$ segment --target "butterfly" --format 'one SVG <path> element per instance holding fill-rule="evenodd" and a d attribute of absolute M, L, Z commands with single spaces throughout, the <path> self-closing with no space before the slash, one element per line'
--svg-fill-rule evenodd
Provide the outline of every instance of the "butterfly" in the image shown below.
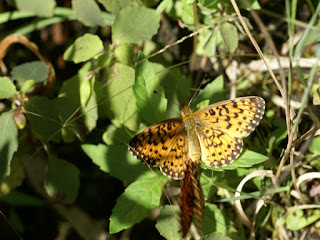
<path fill-rule="evenodd" d="M 248 96 L 219 102 L 193 112 L 187 105 L 183 105 L 181 112 L 182 118 L 174 118 L 162 121 L 147 128 L 132 138 L 129 143 L 129 149 L 133 155 L 145 163 L 152 166 L 160 166 L 160 169 L 163 174 L 173 179 L 180 180 L 184 178 L 189 161 L 197 163 L 201 161 L 206 165 L 210 167 L 221 167 L 229 164 L 239 157 L 243 148 L 243 143 L 242 139 L 248 136 L 259 124 L 265 112 L 265 102 L 261 97 L 253 96 Z"/>

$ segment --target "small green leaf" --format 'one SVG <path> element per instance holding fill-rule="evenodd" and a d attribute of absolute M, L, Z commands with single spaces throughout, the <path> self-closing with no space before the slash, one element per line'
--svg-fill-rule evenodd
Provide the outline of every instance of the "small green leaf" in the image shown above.
<path fill-rule="evenodd" d="M 207 235 L 203 237 L 200 238 L 200 240 L 231 240 L 233 239 L 226 236 L 217 234 L 210 234 L 208 235 Z M 236 237 L 235 239 L 237 239 Z"/>
<path fill-rule="evenodd" d="M 195 106 L 199 103 L 205 100 L 209 100 L 211 104 L 212 103 L 218 102 L 225 99 L 226 97 L 224 92 L 223 83 L 223 77 L 224 76 L 220 75 L 210 83 L 206 85 L 206 86 L 204 89 L 200 90 L 198 94 L 194 99 L 191 104 L 191 108 L 194 109 L 194 105 Z"/>
<path fill-rule="evenodd" d="M 206 203 L 203 211 L 202 230 L 204 235 L 212 233 L 216 233 L 226 235 L 231 230 L 227 230 L 231 224 L 229 219 L 226 218 L 226 217 L 220 209 L 215 205 L 210 203 Z"/>
<path fill-rule="evenodd" d="M 146 122 L 151 123 L 159 122 L 165 119 L 166 117 L 167 99 L 163 98 L 164 92 L 163 88 L 160 85 L 159 79 L 150 63 L 146 60 L 141 52 L 138 55 L 138 62 L 144 59 L 142 62 L 140 62 L 136 68 L 135 80 L 135 84 L 133 86 L 133 91 L 136 99 L 136 103 L 143 117 Z M 159 94 L 154 93 L 156 90 Z"/>
<path fill-rule="evenodd" d="M 320 210 L 314 210 L 311 212 L 313 213 L 308 216 L 304 216 L 304 211 L 300 209 L 299 209 L 289 213 L 286 219 L 286 224 L 287 228 L 294 231 L 298 231 L 307 226 L 311 224 L 320 219 Z"/>
<path fill-rule="evenodd" d="M 27 112 L 26 113 L 27 118 L 30 122 L 33 129 L 40 137 L 47 140 L 51 140 L 56 142 L 60 142 L 62 136 L 60 131 L 64 128 L 69 129 L 69 131 L 74 133 L 79 131 L 78 127 L 74 124 L 66 125 L 67 121 L 76 111 L 76 107 L 68 99 L 64 98 L 57 98 L 53 100 L 50 100 L 44 97 L 31 97 L 27 103 L 26 108 Z"/>
<path fill-rule="evenodd" d="M 21 0 L 16 0 L 15 2 L 17 6 L 17 7 L 20 11 L 29 12 L 41 17 L 48 17 L 53 16 L 53 11 L 56 5 L 56 2 L 53 0 L 27 0 L 29 1 Z"/>
<path fill-rule="evenodd" d="M 0 77 L 0 87 L 1 85 L 0 92 L 0 99 L 9 98 L 14 96 L 16 92 L 16 90 L 15 86 L 12 82 L 8 77 Z"/>
<path fill-rule="evenodd" d="M 103 18 L 102 13 L 97 3 L 93 0 L 72 0 L 72 7 L 79 19 L 81 21 L 87 26 L 93 27 L 96 26 L 100 26 L 102 27 L 106 25 Z"/>
<path fill-rule="evenodd" d="M 103 44 L 99 37 L 96 35 L 88 34 L 88 33 L 83 36 L 78 38 L 66 51 L 63 56 L 64 60 L 69 61 L 73 61 L 74 63 L 78 63 L 87 61 L 95 57 L 99 54 L 103 52 L 104 48 L 103 49 Z"/>
<path fill-rule="evenodd" d="M 112 68 L 110 72 L 107 77 L 106 82 L 108 82 L 108 86 L 105 90 L 105 96 L 108 100 L 105 104 L 107 111 L 107 115 L 112 121 L 115 126 L 120 127 L 124 126 L 133 131 L 136 131 L 138 127 L 140 114 L 136 104 L 132 86 L 134 83 L 134 71 L 131 67 L 118 63 L 116 63 Z"/>
<path fill-rule="evenodd" d="M 17 151 L 18 145 L 18 134 L 17 129 L 15 125 L 13 116 L 13 112 L 5 112 L 0 115 L 0 179 L 1 181 L 4 177 L 10 173 L 10 164 L 13 154 Z"/>
<path fill-rule="evenodd" d="M 34 80 L 36 84 L 37 83 L 43 82 L 47 80 L 49 74 L 49 70 L 46 65 L 46 64 L 40 61 L 33 61 L 35 62 L 30 62 L 22 64 L 18 66 L 14 67 L 11 73 L 14 79 L 18 81 L 21 86 L 25 81 L 30 80 Z"/>
<path fill-rule="evenodd" d="M 244 150 L 240 157 L 229 165 L 223 166 L 225 167 L 216 168 L 212 168 L 207 166 L 202 163 L 201 162 L 201 167 L 206 168 L 204 169 L 209 169 L 217 171 L 229 170 L 233 170 L 239 168 L 247 168 L 252 167 L 252 166 L 263 162 L 267 160 L 268 160 L 268 156 L 252 151 L 248 150 Z"/>
<path fill-rule="evenodd" d="M 165 177 L 159 174 L 155 174 L 154 172 L 148 171 L 147 173 L 128 186 L 125 191 L 117 200 L 116 206 L 113 208 L 112 213 L 110 220 L 109 230 L 111 234 L 119 232 L 122 230 L 126 229 L 139 222 L 149 215 L 155 207 L 159 206 L 162 192 L 162 185 L 165 183 L 166 179 Z"/>
<path fill-rule="evenodd" d="M 310 152 L 314 153 L 315 154 L 320 154 L 320 136 L 315 137 L 313 138 L 311 143 L 309 147 Z"/>
<path fill-rule="evenodd" d="M 28 91 L 34 86 L 35 82 L 34 80 L 26 80 L 21 86 L 20 91 L 22 94 L 26 93 Z"/>
<path fill-rule="evenodd" d="M 140 41 L 150 40 L 152 36 L 156 34 L 159 27 L 160 20 L 160 16 L 156 14 L 155 10 L 144 7 L 136 6 L 134 7 L 130 6 L 121 10 L 117 15 L 113 25 L 112 33 L 112 37 L 113 43 L 117 44 L 130 43 L 137 43 Z"/>
<path fill-rule="evenodd" d="M 99 0 L 100 3 L 103 4 L 103 5 L 108 12 L 110 12 L 115 15 L 122 9 L 132 4 L 131 0 Z"/>
<path fill-rule="evenodd" d="M 66 161 L 57 158 L 51 157 L 48 162 L 47 173 L 45 181 L 45 188 L 49 196 L 55 200 L 62 200 L 65 204 L 70 204 L 74 202 L 78 194 L 78 190 L 80 185 L 79 174 L 80 172 L 78 168 L 72 164 Z"/>
<path fill-rule="evenodd" d="M 161 210 L 157 220 L 156 228 L 157 228 L 159 232 L 165 239 L 170 240 L 182 239 L 182 236 L 180 232 L 180 223 L 178 218 L 177 220 L 177 216 L 179 216 L 179 207 L 175 205 L 165 205 Z"/>
<path fill-rule="evenodd" d="M 82 147 L 83 151 L 92 159 L 93 163 L 100 167 L 101 170 L 121 180 L 132 181 L 136 179 L 141 175 L 148 171 L 147 166 L 143 164 L 133 156 L 125 146 L 121 146 L 115 145 L 108 146 L 101 144 L 97 145 L 89 144 L 83 144 Z"/>
<path fill-rule="evenodd" d="M 221 25 L 220 32 L 226 46 L 229 52 L 232 53 L 235 51 L 238 46 L 238 34 L 237 29 L 233 24 L 226 22 Z"/>

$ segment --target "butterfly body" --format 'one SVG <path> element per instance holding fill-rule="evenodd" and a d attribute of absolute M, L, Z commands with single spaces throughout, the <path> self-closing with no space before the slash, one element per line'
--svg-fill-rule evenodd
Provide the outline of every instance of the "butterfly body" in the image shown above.
<path fill-rule="evenodd" d="M 129 149 L 133 155 L 147 164 L 154 166 L 159 166 L 163 174 L 171 178 L 179 180 L 184 178 L 188 162 L 199 162 L 200 160 L 210 167 L 220 167 L 229 164 L 239 157 L 243 147 L 242 138 L 247 137 L 258 125 L 264 114 L 264 110 L 265 104 L 263 98 L 253 96 L 251 97 L 242 97 L 230 100 L 219 102 L 208 106 L 193 113 L 188 106 L 184 105 L 181 111 L 182 118 L 177 118 L 169 119 L 153 125 L 144 130 L 131 139 L 129 143 Z"/>
<path fill-rule="evenodd" d="M 187 144 L 186 148 L 188 149 L 188 155 L 190 160 L 197 163 L 200 161 L 201 155 L 201 151 L 200 146 L 199 137 L 197 134 L 197 118 L 194 117 L 192 112 L 190 108 L 186 105 L 183 105 L 181 112 L 182 117 L 183 127 L 185 129 L 186 133 Z"/>

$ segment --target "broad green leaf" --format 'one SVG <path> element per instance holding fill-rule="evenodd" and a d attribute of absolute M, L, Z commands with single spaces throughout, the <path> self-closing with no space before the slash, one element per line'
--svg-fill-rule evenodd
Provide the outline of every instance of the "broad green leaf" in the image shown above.
<path fill-rule="evenodd" d="M 183 74 L 179 68 L 174 68 L 168 69 L 159 64 L 152 64 L 156 72 L 159 77 L 161 85 L 165 91 L 165 96 L 168 100 L 167 113 L 166 118 L 181 117 L 180 113 L 181 109 L 180 104 L 187 103 L 190 99 L 190 95 L 191 91 L 190 90 L 192 86 L 192 79 L 187 77 Z"/>
<path fill-rule="evenodd" d="M 64 98 L 57 98 L 53 100 L 50 100 L 44 97 L 31 97 L 27 103 L 26 108 L 27 112 L 26 113 L 27 118 L 30 122 L 33 130 L 42 138 L 46 140 L 51 140 L 56 142 L 60 142 L 62 136 L 61 130 L 64 128 L 72 133 L 79 132 L 78 127 L 73 123 L 68 125 L 68 120 L 70 120 L 70 116 L 77 112 L 76 108 L 68 99 Z"/>
<path fill-rule="evenodd" d="M 124 143 L 125 142 L 129 142 L 129 141 L 132 137 L 131 131 L 130 133 L 127 128 L 123 127 L 117 128 L 115 125 L 111 124 L 106 128 L 108 129 L 104 132 L 103 137 L 102 137 L 104 142 L 108 145 L 120 145 Z"/>
<path fill-rule="evenodd" d="M 106 24 L 103 18 L 102 13 L 97 3 L 93 0 L 72 0 L 72 7 L 80 21 L 81 21 L 87 26 L 93 27 L 98 26 L 104 27 Z"/>
<path fill-rule="evenodd" d="M 72 164 L 66 161 L 57 158 L 51 157 L 48 162 L 47 173 L 45 181 L 45 187 L 46 191 L 50 197 L 54 200 L 58 200 L 63 202 L 66 204 L 70 204 L 74 202 L 78 194 L 80 183 L 79 174 L 80 172 L 78 168 Z"/>
<path fill-rule="evenodd" d="M 18 83 L 22 85 L 25 81 L 29 80 L 33 80 L 37 83 L 46 81 L 48 77 L 49 73 L 49 69 L 47 68 L 46 64 L 40 61 L 33 61 L 35 62 L 30 62 L 22 64 L 18 66 L 14 67 L 11 73 L 14 79 L 18 81 Z"/>
<path fill-rule="evenodd" d="M 233 24 L 226 22 L 222 24 L 220 30 L 221 36 L 229 52 L 232 53 L 235 51 L 238 46 L 238 40 L 239 42 L 237 29 Z"/>
<path fill-rule="evenodd" d="M 139 222 L 149 215 L 155 207 L 159 206 L 162 192 L 162 185 L 167 181 L 165 177 L 159 174 L 155 174 L 154 172 L 148 171 L 147 173 L 128 186 L 125 191 L 117 200 L 116 206 L 113 208 L 110 220 L 109 230 L 111 234 L 119 232 L 122 230 L 126 229 Z"/>
<path fill-rule="evenodd" d="M 163 88 L 160 85 L 159 79 L 150 63 L 146 60 L 141 52 L 138 55 L 138 62 L 144 59 L 143 61 L 138 64 L 136 68 L 135 79 L 135 83 L 133 86 L 133 90 L 136 101 L 137 106 L 139 109 L 142 116 L 147 123 L 155 123 L 165 119 L 166 117 L 167 99 L 163 98 L 164 92 Z M 154 91 L 158 92 L 157 95 Z"/>
<path fill-rule="evenodd" d="M 29 1 L 21 0 L 16 0 L 15 2 L 17 6 L 17 7 L 20 11 L 29 12 L 41 17 L 48 17 L 53 16 L 53 11 L 56 5 L 56 2 L 53 0 L 27 0 Z"/>
<path fill-rule="evenodd" d="M 157 219 L 157 222 L 156 227 L 161 235 L 166 239 L 169 240 L 173 240 L 182 239 L 182 236 L 180 232 L 180 225 L 179 218 L 177 218 L 179 215 L 179 207 L 175 205 L 165 205 L 161 210 L 159 215 Z"/>
<path fill-rule="evenodd" d="M 217 188 L 214 184 L 214 180 L 212 177 L 213 174 L 212 171 L 208 170 L 202 170 L 201 173 L 200 178 L 200 182 L 203 193 L 205 199 L 208 199 L 213 196 L 213 194 L 217 192 Z M 215 173 L 214 173 L 215 175 L 217 174 Z"/>
<path fill-rule="evenodd" d="M 1 85 L 0 92 L 0 99 L 3 99 L 13 97 L 15 95 L 16 91 L 15 85 L 12 82 L 8 77 L 0 77 L 0 87 Z"/>
<path fill-rule="evenodd" d="M 199 103 L 205 100 L 210 100 L 210 102 L 211 104 L 225 99 L 226 97 L 224 92 L 223 83 L 223 77 L 224 76 L 220 75 L 210 83 L 206 85 L 206 86 L 204 89 L 200 90 L 196 97 L 194 99 L 191 104 L 191 108 L 194 109 L 194 105 L 195 106 Z"/>
<path fill-rule="evenodd" d="M 10 173 L 10 164 L 13 154 L 17 151 L 18 145 L 18 134 L 17 129 L 15 125 L 13 117 L 14 113 L 12 112 L 5 112 L 0 115 L 0 180 L 1 180 L 7 175 Z"/>
<path fill-rule="evenodd" d="M 3 202 L 7 203 L 11 205 L 20 206 L 28 206 L 32 207 L 37 206 L 43 206 L 47 204 L 41 199 L 32 195 L 27 194 L 15 191 L 8 194 L 0 197 L 0 201 Z"/>
<path fill-rule="evenodd" d="M 114 53 L 118 61 L 123 64 L 129 66 L 133 66 L 134 64 L 134 57 L 135 59 L 134 50 L 134 46 L 131 44 L 127 43 L 119 45 L 117 48 L 116 48 Z"/>
<path fill-rule="evenodd" d="M 305 216 L 304 211 L 300 209 L 298 210 L 296 210 L 289 213 L 286 219 L 286 225 L 288 229 L 295 231 L 301 230 L 302 228 L 306 227 L 311 224 L 320 219 L 320 210 L 313 210 L 311 214 L 309 216 Z"/>
<path fill-rule="evenodd" d="M 24 169 L 21 163 L 20 164 L 20 159 L 17 158 L 19 157 L 13 157 L 13 158 L 10 163 L 10 167 L 11 171 L 10 170 L 10 175 L 5 176 L 0 183 L 0 196 L 4 195 L 9 193 L 22 184 L 25 177 L 25 174 Z"/>
<path fill-rule="evenodd" d="M 200 55 L 206 54 L 208 57 L 212 57 L 216 55 L 216 50 L 217 46 L 221 44 L 222 40 L 221 35 L 219 30 L 216 27 L 212 29 L 206 29 L 202 31 L 201 32 L 198 39 L 199 39 L 199 43 L 197 47 L 197 54 Z"/>
<path fill-rule="evenodd" d="M 217 171 L 229 170 L 233 170 L 239 168 L 247 168 L 252 167 L 252 166 L 263 162 L 268 160 L 268 156 L 266 156 L 262 154 L 248 150 L 244 150 L 240 157 L 229 165 L 223 167 L 217 168 L 212 168 L 207 166 L 202 163 L 201 166 L 202 167 L 206 169 L 209 169 Z"/>
<path fill-rule="evenodd" d="M 103 52 L 104 48 L 103 49 L 103 44 L 99 37 L 96 35 L 94 35 L 87 33 L 83 36 L 78 38 L 66 51 L 63 56 L 64 60 L 69 61 L 73 61 L 74 63 L 78 63 L 87 61 L 95 57 L 99 54 Z"/>
<path fill-rule="evenodd" d="M 205 236 L 204 236 L 199 239 L 202 240 L 231 240 L 233 239 L 226 236 L 217 234 L 210 234 Z"/>
<path fill-rule="evenodd" d="M 227 219 L 225 215 L 223 213 L 216 205 L 209 203 L 205 203 L 205 206 L 203 211 L 202 230 L 204 235 L 212 233 L 222 234 L 225 235 L 229 232 L 230 232 L 230 229 L 228 230 L 231 224 L 229 219 Z"/>
<path fill-rule="evenodd" d="M 136 104 L 134 95 L 132 87 L 135 81 L 134 78 L 134 71 L 132 68 L 122 64 L 116 63 L 112 68 L 109 73 L 106 80 L 107 84 L 105 88 L 105 98 L 109 100 L 104 103 L 107 109 L 108 118 L 109 117 L 115 126 L 120 127 L 124 126 L 133 131 L 136 131 L 138 127 L 138 120 L 140 115 Z"/>
<path fill-rule="evenodd" d="M 179 17 L 183 23 L 188 25 L 192 25 L 194 24 L 194 20 L 193 9 L 192 3 L 188 2 L 188 0 L 180 0 L 182 1 L 177 1 L 175 4 L 175 9 L 177 17 Z"/>
<path fill-rule="evenodd" d="M 159 27 L 160 20 L 160 16 L 156 14 L 155 10 L 144 7 L 137 6 L 133 7 L 129 6 L 120 11 L 117 15 L 114 22 L 112 30 L 112 37 L 113 43 L 117 44 L 130 43 L 137 43 L 140 41 L 150 40 L 152 36 L 156 34 Z"/>
<path fill-rule="evenodd" d="M 310 152 L 314 153 L 315 154 L 320 154 L 320 136 L 316 136 L 318 137 L 313 138 L 311 143 L 309 147 Z"/>
<path fill-rule="evenodd" d="M 90 72 L 92 68 L 92 63 L 88 62 L 78 71 L 78 74 L 69 79 L 64 82 L 59 94 L 59 97 L 64 97 L 70 101 L 73 105 L 81 108 L 81 115 L 83 119 L 84 124 L 88 129 L 90 131 L 96 127 L 98 116 L 98 109 L 97 96 L 96 92 L 100 90 L 101 88 L 100 82 L 95 80 L 95 75 L 88 81 L 88 76 L 90 76 Z M 83 81 L 91 84 L 90 90 L 90 94 L 83 94 L 86 92 L 79 92 L 80 86 Z"/>
<path fill-rule="evenodd" d="M 132 1 L 130 0 L 98 0 L 105 8 L 107 11 L 111 12 L 111 13 L 116 15 L 120 10 L 132 4 Z"/>
<path fill-rule="evenodd" d="M 108 146 L 101 144 L 97 145 L 89 144 L 83 144 L 82 147 L 83 151 L 92 159 L 93 163 L 100 167 L 101 170 L 121 180 L 132 181 L 136 179 L 147 171 L 151 171 L 143 163 L 135 158 L 129 151 L 125 146 L 112 145 Z"/>

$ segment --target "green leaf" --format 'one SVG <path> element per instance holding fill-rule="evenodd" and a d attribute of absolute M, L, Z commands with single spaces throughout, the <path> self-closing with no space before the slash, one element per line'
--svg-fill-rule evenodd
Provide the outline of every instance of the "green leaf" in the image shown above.
<path fill-rule="evenodd" d="M 29 80 L 33 80 L 37 83 L 43 82 L 47 80 L 49 74 L 49 70 L 46 65 L 46 64 L 40 61 L 33 61 L 35 62 L 30 62 L 22 64 L 18 66 L 14 67 L 11 73 L 14 79 L 16 80 L 22 85 L 25 81 Z"/>
<path fill-rule="evenodd" d="M 87 26 L 91 27 L 98 26 L 104 27 L 106 24 L 103 18 L 102 13 L 97 3 L 93 0 L 72 0 L 72 7 L 80 21 L 81 21 Z"/>
<path fill-rule="evenodd" d="M 156 228 L 157 228 L 159 232 L 165 239 L 170 240 L 182 239 L 182 236 L 180 232 L 180 224 L 179 219 L 176 217 L 179 216 L 179 207 L 175 205 L 165 205 L 161 210 L 157 220 Z"/>
<path fill-rule="evenodd" d="M 104 48 L 103 49 L 103 44 L 99 37 L 100 36 L 89 34 L 88 33 L 83 36 L 79 37 L 66 51 L 63 56 L 64 60 L 69 61 L 73 61 L 74 63 L 78 63 L 87 61 L 95 57 L 99 54 L 103 52 Z"/>
<path fill-rule="evenodd" d="M 97 145 L 89 144 L 83 144 L 82 147 L 83 151 L 90 157 L 94 164 L 100 167 L 101 170 L 121 180 L 133 181 L 143 174 L 147 171 L 149 171 L 148 167 L 134 157 L 125 146 L 121 146 L 115 145 L 108 146 L 101 144 Z"/>
<path fill-rule="evenodd" d="M 104 142 L 108 145 L 119 145 L 129 141 L 132 137 L 132 134 L 129 134 L 132 132 L 129 132 L 127 128 L 123 127 L 117 128 L 115 125 L 111 124 L 107 127 L 107 128 L 102 137 Z"/>
<path fill-rule="evenodd" d="M 136 103 L 132 87 L 135 81 L 134 78 L 134 71 L 131 67 L 118 63 L 116 63 L 112 68 L 106 80 L 109 83 L 105 89 L 106 94 L 105 98 L 109 100 L 105 104 L 107 111 L 107 115 L 112 121 L 115 126 L 120 127 L 124 126 L 133 131 L 136 131 L 138 127 L 138 120 L 140 116 Z"/>
<path fill-rule="evenodd" d="M 120 10 L 132 4 L 131 0 L 99 0 L 100 3 L 103 4 L 103 5 L 107 11 L 111 12 L 111 13 L 116 15 Z"/>
<path fill-rule="evenodd" d="M 211 235 L 207 235 L 205 236 L 200 238 L 200 240 L 231 240 L 233 239 L 226 236 L 217 234 L 209 234 Z"/>
<path fill-rule="evenodd" d="M 136 67 L 135 79 L 135 83 L 133 86 L 133 91 L 136 99 L 136 103 L 143 117 L 146 122 L 151 123 L 159 122 L 165 119 L 166 117 L 167 99 L 163 98 L 164 92 L 163 88 L 160 85 L 159 79 L 150 63 L 145 59 Z M 138 62 L 145 58 L 141 52 L 138 55 Z M 159 94 L 154 93 L 156 90 Z"/>
<path fill-rule="evenodd" d="M 48 17 L 53 16 L 53 11 L 56 5 L 56 2 L 53 0 L 27 0 L 29 1 L 21 0 L 16 0 L 15 2 L 17 6 L 17 7 L 20 11 L 29 12 L 41 17 Z"/>
<path fill-rule="evenodd" d="M 225 215 L 223 213 L 216 205 L 209 203 L 205 203 L 205 206 L 203 211 L 202 230 L 204 235 L 206 235 L 212 233 L 216 233 L 225 235 L 230 232 L 230 229 L 228 230 L 231 224 L 229 219 L 227 219 Z"/>
<path fill-rule="evenodd" d="M 78 168 L 72 164 L 66 161 L 57 158 L 51 157 L 48 162 L 47 173 L 45 181 L 45 188 L 48 194 L 52 199 L 57 200 L 62 200 L 66 204 L 70 204 L 74 202 L 78 194 L 80 184 L 79 175 L 80 172 Z"/>
<path fill-rule="evenodd" d="M 0 183 L 0 196 L 9 193 L 18 187 L 21 186 L 25 178 L 25 174 L 24 170 L 25 170 L 21 163 L 19 158 L 17 157 L 13 157 L 10 163 L 10 167 L 11 171 L 10 170 L 10 175 L 5 176 Z"/>
<path fill-rule="evenodd" d="M 156 14 L 155 10 L 143 7 L 137 6 L 134 7 L 130 6 L 121 10 L 116 17 L 113 26 L 112 33 L 112 37 L 113 43 L 117 44 L 117 45 L 125 43 L 137 43 L 140 41 L 150 40 L 152 36 L 156 34 L 160 24 L 160 16 Z"/>
<path fill-rule="evenodd" d="M 41 199 L 32 195 L 27 194 L 15 191 L 8 194 L 0 197 L 0 201 L 3 202 L 13 205 L 18 206 L 28 206 L 32 207 L 37 206 L 43 206 L 47 204 Z"/>
<path fill-rule="evenodd" d="M 229 170 L 233 170 L 239 168 L 247 168 L 252 167 L 252 166 L 263 162 L 269 159 L 268 156 L 252 151 L 248 150 L 244 150 L 240 157 L 229 165 L 227 165 L 223 167 L 217 168 L 213 168 L 209 167 L 202 163 L 201 162 L 201 167 L 203 167 L 205 169 L 209 169 L 217 171 Z"/>
<path fill-rule="evenodd" d="M 79 132 L 78 127 L 74 124 L 68 124 L 70 117 L 76 112 L 76 108 L 68 99 L 64 98 L 57 98 L 53 100 L 49 100 L 44 97 L 33 97 L 28 100 L 26 107 L 27 112 L 26 113 L 27 118 L 30 122 L 33 129 L 40 137 L 46 140 L 51 140 L 56 142 L 60 142 L 62 136 L 61 130 L 63 129 L 68 130 L 74 134 L 75 132 Z"/>
<path fill-rule="evenodd" d="M 98 109 L 97 105 L 99 106 L 97 102 L 97 96 L 96 92 L 102 88 L 99 81 L 95 81 L 95 76 L 88 81 L 88 77 L 92 69 L 92 63 L 88 62 L 79 70 L 77 75 L 65 81 L 64 82 L 59 94 L 60 97 L 64 97 L 75 106 L 81 106 L 81 115 L 83 119 L 84 124 L 88 129 L 90 131 L 95 128 L 98 118 Z M 85 92 L 79 91 L 75 91 L 75 89 L 80 89 L 80 85 L 85 81 L 91 84 L 90 90 L 90 94 Z"/>
<path fill-rule="evenodd" d="M 8 77 L 0 77 L 0 87 L 1 85 L 0 92 L 0 99 L 11 98 L 9 97 L 14 97 L 16 90 L 15 86 L 12 82 Z"/>
<path fill-rule="evenodd" d="M 118 61 L 123 64 L 129 66 L 133 66 L 134 64 L 134 56 L 135 58 L 134 51 L 134 45 L 127 43 L 119 45 L 117 48 L 116 48 L 114 53 Z"/>
<path fill-rule="evenodd" d="M 147 173 L 128 186 L 125 191 L 117 200 L 116 206 L 113 208 L 110 220 L 109 230 L 111 234 L 119 232 L 122 230 L 126 229 L 139 222 L 149 215 L 155 207 L 159 206 L 162 190 L 162 185 L 165 183 L 166 179 L 165 177 L 159 174 L 158 175 L 153 172 L 149 171 Z"/>
<path fill-rule="evenodd" d="M 315 154 L 320 154 L 320 136 L 315 137 L 313 138 L 311 143 L 309 147 L 310 152 L 314 153 Z"/>
<path fill-rule="evenodd" d="M 21 85 L 20 92 L 22 94 L 24 94 L 28 91 L 35 85 L 35 81 L 33 80 L 27 80 Z"/>
<path fill-rule="evenodd" d="M 314 210 L 311 212 L 313 213 L 308 216 L 304 216 L 304 211 L 300 209 L 299 209 L 289 213 L 286 219 L 286 224 L 287 228 L 294 231 L 298 231 L 307 226 L 311 224 L 320 219 L 320 210 Z"/>
<path fill-rule="evenodd" d="M 212 103 L 218 102 L 225 99 L 226 95 L 224 92 L 223 83 L 223 77 L 224 76 L 220 75 L 210 83 L 206 85 L 206 86 L 204 89 L 200 90 L 198 94 L 194 99 L 191 104 L 191 108 L 194 109 L 194 105 L 195 106 L 199 103 L 205 100 L 209 100 L 211 104 Z"/>
<path fill-rule="evenodd" d="M 220 32 L 226 46 L 229 52 L 232 53 L 235 51 L 238 46 L 238 40 L 239 42 L 237 29 L 233 24 L 226 22 L 221 25 Z"/>
<path fill-rule="evenodd" d="M 17 151 L 18 145 L 18 134 L 17 129 L 14 122 L 13 116 L 13 112 L 5 112 L 0 115 L 0 180 L 1 180 L 7 175 L 10 173 L 10 164 L 13 154 Z"/>

